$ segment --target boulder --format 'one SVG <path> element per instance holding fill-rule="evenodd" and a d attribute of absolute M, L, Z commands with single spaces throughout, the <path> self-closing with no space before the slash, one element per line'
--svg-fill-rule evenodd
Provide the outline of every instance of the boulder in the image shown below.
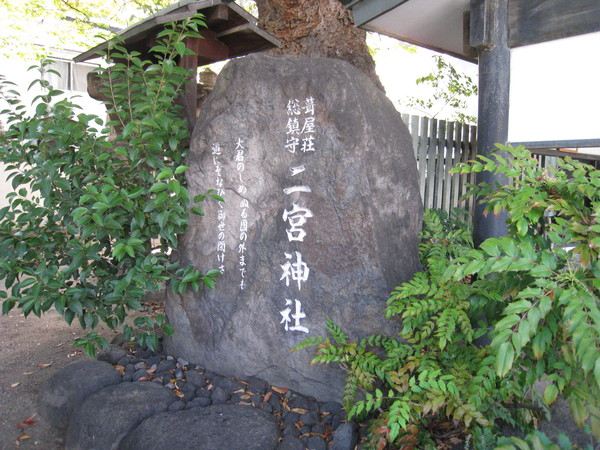
<path fill-rule="evenodd" d="M 333 450 L 353 450 L 356 446 L 358 442 L 358 434 L 357 425 L 353 422 L 347 422 L 342 424 L 337 428 L 333 434 L 333 439 L 329 449 Z"/>
<path fill-rule="evenodd" d="M 172 403 L 178 400 L 171 390 L 155 383 L 145 382 L 123 383 L 108 387 L 88 397 L 73 413 L 66 435 L 65 444 L 66 450 L 107 450 L 116 449 L 124 436 L 148 417 L 167 410 Z"/>
<path fill-rule="evenodd" d="M 165 309 L 176 334 L 166 340 L 167 351 L 194 361 L 201 361 L 208 369 L 242 379 L 250 374 L 324 400 L 341 400 L 345 374 L 334 366 L 310 365 L 315 349 L 289 352 L 305 338 L 326 335 L 326 318 L 334 321 L 354 340 L 375 333 L 397 334 L 397 324 L 384 318 L 385 301 L 394 287 L 407 280 L 419 269 L 417 246 L 422 213 L 414 154 L 409 133 L 393 105 L 368 77 L 344 61 L 321 58 L 305 58 L 253 55 L 229 62 L 219 76 L 213 92 L 205 102 L 193 134 L 186 175 L 192 197 L 214 189 L 225 201 L 203 202 L 204 217 L 193 216 L 178 249 L 182 265 L 192 264 L 204 272 L 212 269 L 221 270 L 216 289 L 187 290 L 182 296 L 169 291 Z"/>
<path fill-rule="evenodd" d="M 109 386 L 120 383 L 122 378 L 118 371 L 110 363 L 93 360 L 83 360 L 68 365 L 56 372 L 42 384 L 39 393 L 37 411 L 51 426 L 59 428 L 66 428 L 69 423 L 73 410 L 89 396 Z"/>
<path fill-rule="evenodd" d="M 267 450 L 276 448 L 280 432 L 278 426 L 273 417 L 255 408 L 245 406 L 227 405 L 204 407 L 170 413 L 161 413 L 145 420 L 122 441 L 120 450 L 169 450 L 173 449 L 182 450 L 242 449 L 247 450 Z"/>

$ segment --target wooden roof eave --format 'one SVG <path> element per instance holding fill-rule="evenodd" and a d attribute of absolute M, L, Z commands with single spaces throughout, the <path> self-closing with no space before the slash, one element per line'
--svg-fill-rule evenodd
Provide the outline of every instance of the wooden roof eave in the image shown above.
<path fill-rule="evenodd" d="M 250 31 L 265 42 L 261 49 L 281 46 L 281 42 L 271 35 L 258 27 L 256 18 L 234 3 L 225 3 L 221 0 L 182 0 L 121 31 L 118 35 L 128 43 L 133 43 L 146 38 L 152 31 L 169 22 L 182 20 L 199 12 L 215 6 L 227 7 L 239 17 L 237 24 L 216 33 L 216 37 L 229 35 L 243 30 Z M 117 38 L 113 38 L 98 45 L 72 58 L 76 62 L 81 62 L 95 58 L 102 54 Z M 246 53 L 233 54 L 229 57 L 241 56 Z"/>

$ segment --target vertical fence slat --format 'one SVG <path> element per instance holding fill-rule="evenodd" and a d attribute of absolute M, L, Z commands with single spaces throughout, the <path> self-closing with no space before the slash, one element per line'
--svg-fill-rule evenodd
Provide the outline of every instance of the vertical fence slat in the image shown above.
<path fill-rule="evenodd" d="M 446 135 L 446 122 L 440 120 L 438 123 L 438 133 L 436 145 L 437 152 L 436 152 L 435 195 L 435 200 L 434 207 L 438 209 L 442 209 L 443 191 L 443 184 L 445 172 L 444 167 L 444 158 L 446 145 L 445 141 Z"/>
<path fill-rule="evenodd" d="M 470 136 L 470 126 L 464 123 L 462 126 L 463 131 L 462 132 L 463 135 L 461 144 L 462 148 L 461 163 L 467 163 L 469 159 L 471 159 L 470 155 L 471 147 L 469 140 Z M 466 184 L 469 182 L 469 174 L 460 174 L 460 196 L 464 195 L 467 190 Z M 469 210 L 468 201 L 462 201 L 461 208 Z"/>
<path fill-rule="evenodd" d="M 469 159 L 476 159 L 477 149 L 476 142 L 477 130 L 475 126 L 470 126 L 470 135 L 469 144 L 470 146 Z M 473 216 L 475 199 L 472 195 L 468 201 L 468 209 L 471 213 L 471 217 Z M 473 171 L 473 173 L 469 174 L 469 182 L 474 185 L 476 181 L 476 175 Z"/>
<path fill-rule="evenodd" d="M 417 161 L 418 159 L 418 150 L 420 138 L 419 127 L 419 121 L 417 116 L 411 116 L 409 129 L 411 133 L 412 137 L 414 154 Z"/>
<path fill-rule="evenodd" d="M 464 149 L 462 138 L 463 125 L 457 122 L 455 129 L 454 151 L 453 155 L 452 168 L 456 167 L 461 161 L 462 156 Z M 459 207 L 459 193 L 460 189 L 461 179 L 460 175 L 454 174 L 452 177 L 452 185 L 451 200 L 452 208 Z"/>
<path fill-rule="evenodd" d="M 418 161 L 418 147 L 421 134 L 419 132 L 419 117 L 417 116 L 407 114 L 403 113 L 401 116 L 403 121 L 409 130 L 412 138 L 413 149 L 416 161 Z"/>
<path fill-rule="evenodd" d="M 476 154 L 476 127 L 454 122 L 450 122 L 424 117 L 402 114 L 402 119 L 410 131 L 419 175 L 419 188 L 424 208 L 439 208 L 449 213 L 457 206 L 472 213 L 474 202 L 472 197 L 465 202 L 460 202 L 460 198 L 467 190 L 466 183 L 475 183 L 475 174 L 450 175 L 449 171 L 460 163 L 464 163 L 475 158 Z"/>
<path fill-rule="evenodd" d="M 445 142 L 444 173 L 442 196 L 442 209 L 449 213 L 452 208 L 450 201 L 451 188 L 452 182 L 451 175 L 449 172 L 452 167 L 452 160 L 455 149 L 454 138 L 454 130 L 455 122 L 448 122 Z"/>
<path fill-rule="evenodd" d="M 436 170 L 435 172 L 437 153 L 436 155 L 438 127 L 438 122 L 435 118 L 430 121 L 430 127 L 428 135 L 427 160 L 426 193 L 426 201 L 424 205 L 426 209 L 432 208 L 434 207 L 435 183 L 435 178 Z"/>
<path fill-rule="evenodd" d="M 429 126 L 430 122 L 428 118 L 424 117 L 420 117 L 420 129 L 418 151 L 418 162 L 420 193 L 422 201 L 425 203 L 425 190 L 427 170 L 427 156 L 428 140 Z M 415 122 L 419 122 L 419 118 L 415 118 Z"/>

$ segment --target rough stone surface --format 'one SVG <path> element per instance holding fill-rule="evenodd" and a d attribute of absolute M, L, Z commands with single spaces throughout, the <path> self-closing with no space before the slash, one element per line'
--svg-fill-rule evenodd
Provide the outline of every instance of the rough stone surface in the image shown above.
<path fill-rule="evenodd" d="M 287 434 L 279 445 L 278 450 L 305 450 L 305 445 L 299 438 L 289 434 Z"/>
<path fill-rule="evenodd" d="M 49 378 L 41 387 L 38 398 L 38 412 L 51 426 L 59 428 L 67 428 L 73 411 L 86 397 L 99 391 L 108 386 L 114 385 L 121 382 L 121 376 L 112 365 L 106 362 L 91 360 L 86 360 L 70 364 Z"/>
<path fill-rule="evenodd" d="M 344 376 L 341 370 L 324 365 L 309 365 L 315 349 L 290 352 L 291 348 L 308 336 L 326 335 L 326 318 L 335 321 L 354 340 L 375 332 L 395 334 L 394 322 L 385 320 L 383 312 L 390 291 L 419 269 L 417 246 L 422 213 L 414 155 L 410 136 L 394 106 L 365 75 L 343 61 L 321 58 L 300 58 L 253 55 L 230 62 L 219 76 L 213 92 L 204 104 L 194 131 L 186 174 L 192 196 L 221 187 L 225 202 L 208 201 L 203 204 L 205 217 L 191 216 L 190 226 L 179 247 L 183 265 L 193 264 L 204 271 L 224 265 L 216 290 L 187 291 L 182 297 L 169 290 L 166 312 L 177 333 L 166 340 L 167 351 L 193 361 L 200 361 L 210 370 L 241 379 L 251 374 L 322 400 L 341 400 Z M 287 106 L 297 98 L 301 109 L 288 113 Z M 314 151 L 302 151 L 303 141 L 308 144 L 313 137 Z M 291 137 L 300 141 L 296 148 L 286 146 Z M 308 98 L 314 99 L 314 114 L 306 107 Z M 243 266 L 240 262 L 240 244 L 245 245 Z M 298 120 L 299 132 L 294 131 L 294 120 Z M 217 142 L 220 155 L 213 155 Z"/>
<path fill-rule="evenodd" d="M 194 399 L 187 403 L 185 407 L 186 409 L 190 409 L 200 407 L 204 407 L 209 406 L 212 402 L 210 398 L 204 397 L 199 397 Z"/>
<path fill-rule="evenodd" d="M 117 345 L 113 344 L 107 348 L 100 351 L 97 356 L 96 359 L 100 361 L 104 361 L 109 363 L 113 365 L 117 364 L 122 358 L 126 356 L 128 352 L 123 348 Z"/>
<path fill-rule="evenodd" d="M 226 391 L 220 387 L 216 387 L 212 392 L 211 399 L 213 404 L 223 404 L 227 402 L 231 396 L 229 392 Z"/>
<path fill-rule="evenodd" d="M 331 450 L 353 450 L 358 442 L 358 438 L 357 425 L 353 422 L 347 422 L 340 425 L 334 433 L 333 436 L 333 440 L 329 448 Z"/>
<path fill-rule="evenodd" d="M 243 448 L 249 450 L 267 450 L 276 448 L 279 435 L 279 430 L 277 424 L 271 416 L 255 408 L 231 405 L 219 405 L 171 413 L 162 413 L 147 419 L 143 422 L 123 440 L 120 449 L 125 450 L 143 450 L 152 449 L 159 450 L 186 449 L 195 450 L 232 449 Z"/>
<path fill-rule="evenodd" d="M 574 419 L 567 401 L 561 395 L 552 406 L 551 411 L 552 416 L 550 421 L 545 420 L 541 421 L 539 429 L 556 442 L 559 433 L 565 433 L 571 442 L 581 448 L 586 448 L 590 443 L 590 436 L 583 429 L 578 427 Z"/>
<path fill-rule="evenodd" d="M 300 421 L 305 425 L 312 426 L 317 424 L 319 420 L 319 417 L 317 412 L 316 411 L 312 411 L 301 416 Z"/>
<path fill-rule="evenodd" d="M 160 412 L 166 411 L 177 398 L 172 391 L 155 383 L 145 383 L 124 383 L 106 388 L 88 397 L 79 407 L 74 410 L 67 432 L 65 441 L 67 450 L 103 450 L 116 449 L 124 436 L 145 419 Z"/>
<path fill-rule="evenodd" d="M 197 387 L 201 387 L 205 386 L 206 382 L 205 378 L 200 374 L 193 370 L 191 370 L 187 372 L 186 380 Z"/>
<path fill-rule="evenodd" d="M 336 402 L 327 402 L 321 407 L 321 411 L 324 412 L 328 412 L 334 414 L 339 413 L 342 411 L 343 407 L 340 403 Z"/>
<path fill-rule="evenodd" d="M 260 378 L 256 377 L 250 377 L 247 379 L 248 385 L 248 390 L 253 393 L 263 395 L 268 391 L 269 385 L 266 381 Z"/>
<path fill-rule="evenodd" d="M 325 439 L 319 436 L 310 436 L 307 440 L 307 448 L 310 450 L 327 450 L 327 445 Z"/>

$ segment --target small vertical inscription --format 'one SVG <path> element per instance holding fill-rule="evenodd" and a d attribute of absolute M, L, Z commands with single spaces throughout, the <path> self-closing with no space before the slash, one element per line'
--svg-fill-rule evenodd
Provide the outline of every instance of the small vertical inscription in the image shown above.
<path fill-rule="evenodd" d="M 236 143 L 235 154 L 236 169 L 239 179 L 238 193 L 242 198 L 239 205 L 240 209 L 239 237 L 238 252 L 238 261 L 240 277 L 240 290 L 244 290 L 246 286 L 246 244 L 248 236 L 248 215 L 249 201 L 243 196 L 247 194 L 248 189 L 244 180 L 243 175 L 245 168 L 245 149 L 243 140 L 238 138 Z"/>
<path fill-rule="evenodd" d="M 225 252 L 226 248 L 225 239 L 225 227 L 226 211 L 225 213 L 223 202 L 218 202 L 219 206 L 219 210 L 217 214 L 217 260 L 220 273 L 225 273 Z M 215 179 L 216 193 L 224 199 L 224 184 L 222 171 L 223 167 L 221 161 L 222 150 L 220 144 L 217 142 L 212 145 L 212 151 Z"/>

